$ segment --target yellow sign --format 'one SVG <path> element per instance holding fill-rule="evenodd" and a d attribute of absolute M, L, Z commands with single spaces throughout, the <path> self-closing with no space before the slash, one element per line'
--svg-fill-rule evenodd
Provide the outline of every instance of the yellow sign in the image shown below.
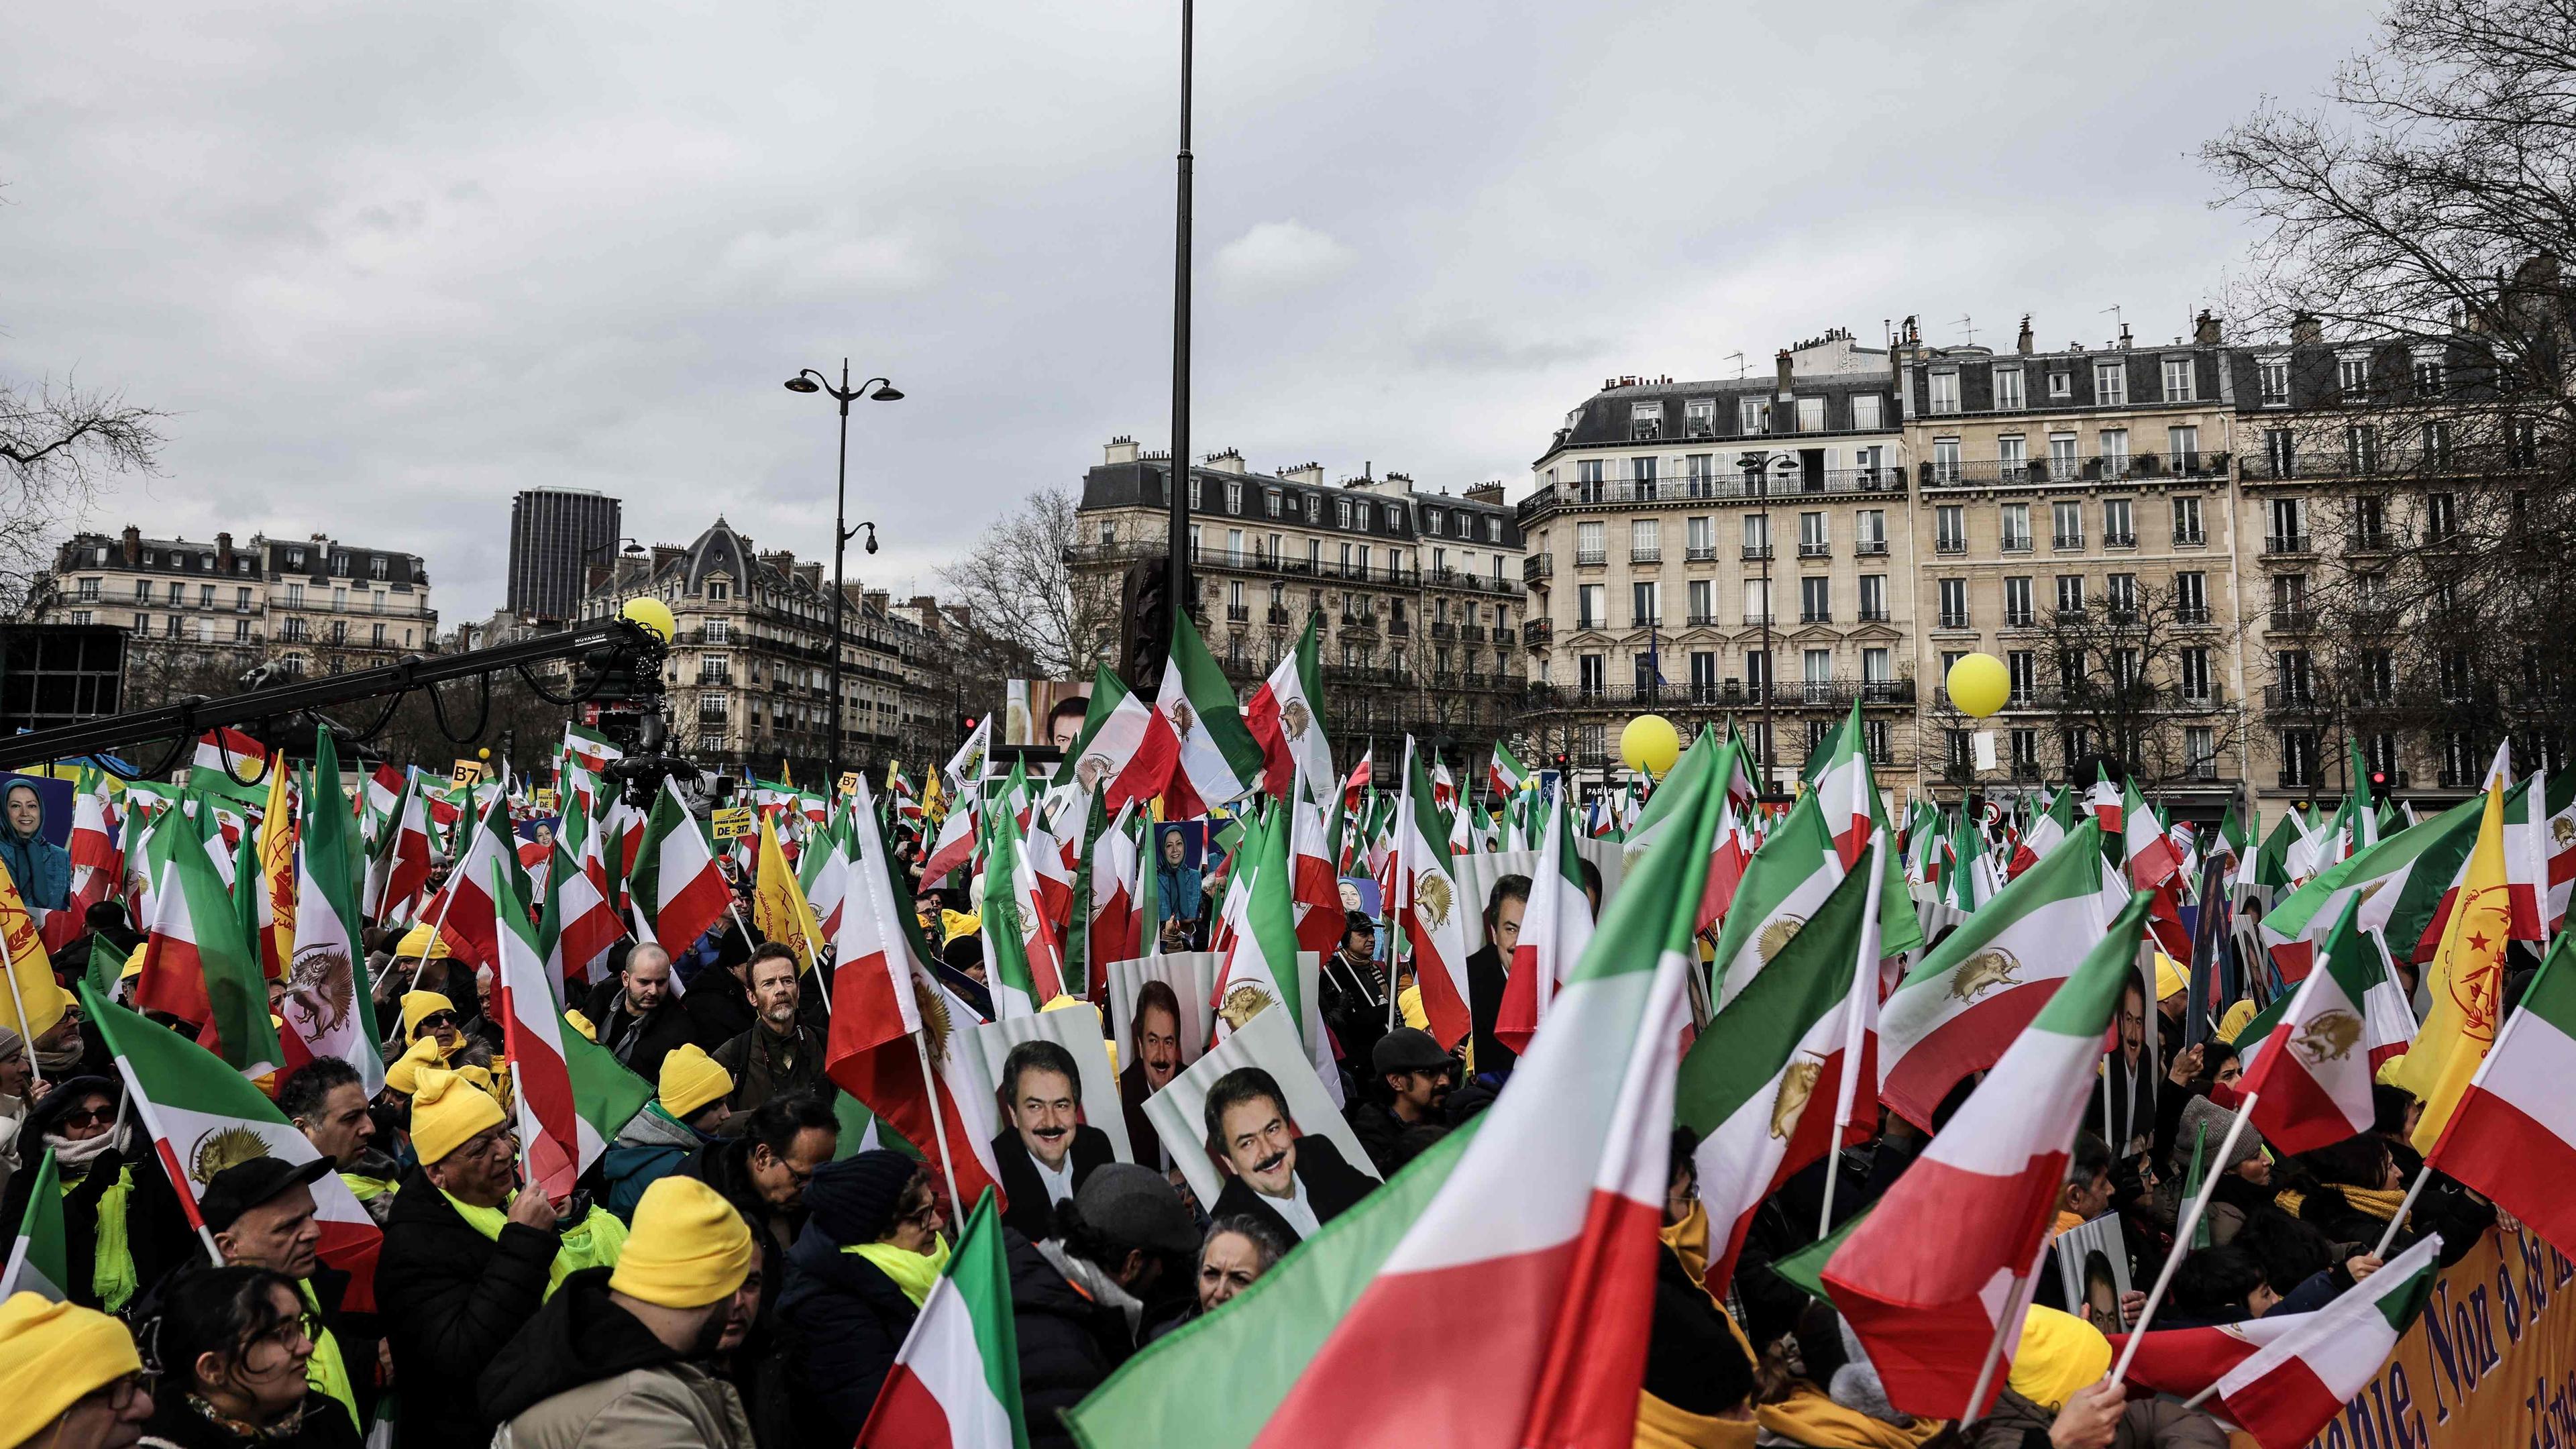
<path fill-rule="evenodd" d="M 558 789 L 543 786 L 535 791 L 535 800 L 539 811 L 553 814 L 559 810 L 560 796 Z"/>
<path fill-rule="evenodd" d="M 453 762 L 451 777 L 452 783 L 457 786 L 468 786 L 480 780 L 483 776 L 485 766 L 479 760 L 459 758 Z"/>
<path fill-rule="evenodd" d="M 714 810 L 709 817 L 714 840 L 723 841 L 745 838 L 754 833 L 753 811 L 745 805 Z"/>
<path fill-rule="evenodd" d="M 861 776 L 858 771 L 847 771 L 840 776 L 837 785 L 837 791 L 839 796 L 851 796 L 856 794 L 860 788 Z"/>

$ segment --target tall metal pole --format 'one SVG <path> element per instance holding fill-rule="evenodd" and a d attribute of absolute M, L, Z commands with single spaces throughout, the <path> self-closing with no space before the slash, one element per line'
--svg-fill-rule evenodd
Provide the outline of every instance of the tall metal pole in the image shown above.
<path fill-rule="evenodd" d="M 844 563 L 848 530 L 846 524 L 847 431 L 853 392 L 849 385 L 849 361 L 845 356 L 840 387 L 835 395 L 840 413 L 839 454 L 836 487 L 835 539 L 831 636 L 828 768 L 827 797 L 836 798 L 843 765 L 843 622 L 846 599 L 844 583 Z"/>
<path fill-rule="evenodd" d="M 1191 128 L 1194 27 L 1193 0 L 1181 0 L 1180 135 L 1177 166 L 1175 282 L 1173 322 L 1173 379 L 1168 540 L 1169 561 L 1168 596 L 1176 627 L 1193 596 L 1188 554 L 1188 484 L 1191 472 L 1190 378 L 1192 274 L 1192 173 Z"/>

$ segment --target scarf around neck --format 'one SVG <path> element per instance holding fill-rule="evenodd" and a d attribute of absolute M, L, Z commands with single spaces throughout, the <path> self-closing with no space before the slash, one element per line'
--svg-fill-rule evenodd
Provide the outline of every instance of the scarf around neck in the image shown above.
<path fill-rule="evenodd" d="M 933 1251 L 927 1255 L 886 1241 L 843 1247 L 841 1251 L 870 1263 L 889 1278 L 917 1308 L 921 1306 L 950 1261 L 950 1249 L 945 1237 L 935 1238 Z"/>

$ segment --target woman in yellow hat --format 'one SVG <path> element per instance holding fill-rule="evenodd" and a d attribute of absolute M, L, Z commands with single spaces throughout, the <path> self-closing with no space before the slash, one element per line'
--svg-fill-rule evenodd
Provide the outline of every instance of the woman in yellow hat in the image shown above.
<path fill-rule="evenodd" d="M 43 1449 L 122 1449 L 137 1443 L 154 1403 L 143 1382 L 142 1367 L 132 1336 L 120 1321 L 103 1313 L 21 1292 L 0 1305 L 0 1449 L 39 1446 Z"/>

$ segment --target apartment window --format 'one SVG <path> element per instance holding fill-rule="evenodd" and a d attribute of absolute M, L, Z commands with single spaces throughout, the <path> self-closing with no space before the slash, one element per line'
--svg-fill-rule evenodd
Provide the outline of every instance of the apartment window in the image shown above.
<path fill-rule="evenodd" d="M 1689 673 L 1692 699 L 1704 702 L 1715 698 L 1718 687 L 1718 656 L 1713 651 L 1693 651 L 1689 656 Z"/>
<path fill-rule="evenodd" d="M 2178 425 L 2168 427 L 2168 462 L 2174 472 L 2187 474 L 2197 472 L 2200 466 L 2199 431 L 2196 425 Z"/>
<path fill-rule="evenodd" d="M 1767 432 L 1769 427 L 1769 402 L 1763 399 L 1747 397 L 1739 399 L 1739 433 L 1746 435 L 1758 435 Z"/>
<path fill-rule="evenodd" d="M 233 637 L 235 642 L 248 642 L 250 638 L 250 621 L 246 619 L 235 619 Z"/>
<path fill-rule="evenodd" d="M 1812 433 L 1826 431 L 1825 399 L 1818 397 L 1800 397 L 1795 400 L 1796 406 L 1797 430 L 1802 433 Z"/>
<path fill-rule="evenodd" d="M 2289 358 L 2283 354 L 2259 358 L 2257 364 L 2259 401 L 2264 405 L 2274 406 L 2287 405 L 2289 394 Z"/>
<path fill-rule="evenodd" d="M 1712 516 L 1700 515 L 1686 518 L 1686 541 L 1688 558 L 1693 561 L 1712 561 L 1717 557 Z"/>
<path fill-rule="evenodd" d="M 2095 402 L 2102 406 L 2124 406 L 2127 402 L 2125 364 L 2119 361 L 2103 361 L 2095 363 Z"/>
<path fill-rule="evenodd" d="M 2275 653 L 2275 676 L 2284 704 L 2306 704 L 2311 696 L 2310 654 L 2304 650 L 2284 650 Z"/>
<path fill-rule="evenodd" d="M 1113 520 L 1101 520 L 1098 531 L 1099 544 L 1105 549 L 1114 547 L 1117 542 L 1117 523 Z"/>
<path fill-rule="evenodd" d="M 377 647 L 383 647 L 386 643 L 386 626 L 381 623 L 371 624 L 371 643 Z"/>
<path fill-rule="evenodd" d="M 1939 626 L 1945 628 L 1969 628 L 1970 620 L 1966 580 L 1953 578 L 1938 580 Z"/>
<path fill-rule="evenodd" d="M 1203 507 L 1203 479 L 1193 475 L 1188 482 L 1189 508 L 1195 512 Z"/>
<path fill-rule="evenodd" d="M 2393 697 L 2394 651 L 2383 646 L 2359 650 L 2356 660 L 2356 674 L 2358 693 L 2364 701 L 2379 703 L 2389 702 Z"/>
<path fill-rule="evenodd" d="M 706 597 L 713 602 L 726 602 L 730 596 L 730 587 L 727 583 L 710 581 L 706 586 Z M 1196 529 L 1193 527 L 1193 550 L 1196 545 Z"/>
<path fill-rule="evenodd" d="M 2084 546 L 2083 527 L 2083 504 L 2079 501 L 2057 501 L 2052 504 L 2053 547 L 2062 550 L 2078 550 Z"/>
<path fill-rule="evenodd" d="M 80 579 L 77 585 L 77 597 L 79 601 L 95 603 L 100 600 L 102 580 L 93 577 Z"/>
<path fill-rule="evenodd" d="M 2429 421 L 2421 424 L 2419 437 L 2421 463 L 2428 468 L 2447 468 L 2451 462 L 2451 427 L 2447 422 Z"/>
<path fill-rule="evenodd" d="M 2053 481 L 2066 481 L 2074 479 L 2081 468 L 2077 452 L 2077 439 L 2073 433 L 2055 433 L 2049 437 L 2049 478 Z"/>
<path fill-rule="evenodd" d="M 2209 620 L 2205 574 L 2198 571 L 2185 571 L 2174 574 L 2173 583 L 2177 622 L 2183 624 L 2206 624 Z"/>
<path fill-rule="evenodd" d="M 2007 651 L 2006 658 L 2011 701 L 2016 704 L 2029 704 L 2036 696 L 2036 653 L 2030 650 Z"/>
<path fill-rule="evenodd" d="M 1883 509 L 1866 509 L 1855 512 L 1855 546 L 1858 553 L 1864 555 L 1884 555 L 1887 550 L 1886 515 Z"/>
<path fill-rule="evenodd" d="M 2128 573 L 2113 573 L 2106 576 L 2105 605 L 2116 615 L 2134 615 L 2137 610 L 2137 591 L 2136 575 Z"/>
<path fill-rule="evenodd" d="M 1578 657 L 1578 686 L 1581 694 L 1597 698 L 1606 692 L 1606 657 L 1600 654 L 1583 654 Z"/>
<path fill-rule="evenodd" d="M 1862 680 L 1870 684 L 1885 684 L 1892 681 L 1891 664 L 1891 650 L 1882 646 L 1865 648 L 1861 652 Z M 1885 759 L 1883 746 L 1873 744 L 1872 753 L 1875 758 Z"/>
<path fill-rule="evenodd" d="M 1770 545 L 1767 514 L 1749 513 L 1743 516 L 1743 551 L 1745 560 L 1756 560 L 1768 556 Z"/>
<path fill-rule="evenodd" d="M 2049 374 L 2048 396 L 2053 400 L 2067 400 L 2071 398 L 2071 372 L 2064 369 L 2052 369 Z"/>
<path fill-rule="evenodd" d="M 2098 435 L 2101 475 L 2108 480 L 2126 476 L 2130 467 L 2131 450 L 2128 430 L 2124 428 L 2103 429 Z"/>
<path fill-rule="evenodd" d="M 1744 622 L 1750 626 L 1769 622 L 1771 618 L 1770 595 L 1770 582 L 1762 579 L 1748 579 L 1743 582 L 1744 602 Z"/>
<path fill-rule="evenodd" d="M 300 608 L 304 606 L 305 585 L 298 583 L 287 583 L 285 587 L 285 602 L 287 608 Z"/>
<path fill-rule="evenodd" d="M 2177 663 L 2177 682 L 2182 696 L 2193 701 L 2205 701 L 2211 697 L 2212 677 L 2209 650 L 2204 646 L 2193 645 L 2182 648 L 2179 652 Z"/>
<path fill-rule="evenodd" d="M 1935 506 L 1936 524 L 1936 552 L 1955 553 L 1964 552 L 1966 547 L 1964 532 L 1964 505 L 1944 504 Z"/>
<path fill-rule="evenodd" d="M 704 625 L 704 642 L 710 645 L 726 644 L 730 642 L 730 622 L 725 620 L 707 620 Z"/>
<path fill-rule="evenodd" d="M 1851 396 L 1852 422 L 1853 430 L 1866 432 L 1883 430 L 1883 398 L 1874 393 L 1864 393 Z"/>
<path fill-rule="evenodd" d="M 2267 476 L 2276 479 L 2285 479 L 2297 476 L 2297 444 L 2294 430 L 2287 428 L 2268 428 L 2263 431 L 2265 450 L 2265 468 Z"/>
<path fill-rule="evenodd" d="M 1707 498 L 1716 496 L 1716 480 L 1714 470 L 1714 455 L 1705 453 L 1686 454 L 1686 494 L 1692 498 Z"/>
<path fill-rule="evenodd" d="M 93 619 L 93 611 L 87 610 L 73 610 L 70 614 L 70 622 L 76 626 L 82 626 L 91 624 Z"/>
<path fill-rule="evenodd" d="M 2080 615 L 2085 611 L 2084 579 L 2082 575 L 2062 574 L 2055 577 L 2057 608 L 2061 614 Z"/>
<path fill-rule="evenodd" d="M 1955 371 L 1934 371 L 1929 376 L 1929 413 L 1936 415 L 1960 412 L 1959 376 Z"/>
<path fill-rule="evenodd" d="M 1993 407 L 1999 411 L 2011 411 L 2023 409 L 2026 405 L 2023 371 L 2018 367 L 1998 367 L 1992 371 Z"/>
<path fill-rule="evenodd" d="M 2027 576 L 2007 576 L 2002 580 L 2007 627 L 2030 627 L 2034 621 L 2034 612 L 2032 604 L 2032 579 Z"/>
<path fill-rule="evenodd" d="M 284 552 L 285 568 L 300 569 L 305 566 L 304 551 L 300 548 L 286 548 Z M 148 552 L 145 561 L 150 561 Z"/>
<path fill-rule="evenodd" d="M 1826 514 L 1819 511 L 1808 511 L 1800 513 L 1800 553 L 1802 557 L 1823 557 L 1829 553 L 1829 540 Z"/>
<path fill-rule="evenodd" d="M 1577 628 L 1596 629 L 1606 627 L 1606 584 L 1584 584 L 1577 587 L 1578 612 Z"/>
<path fill-rule="evenodd" d="M 1322 562 L 1322 540 L 1311 538 L 1307 540 L 1307 565 L 1310 574 L 1321 572 Z"/>
<path fill-rule="evenodd" d="M 1660 532 L 1659 519 L 1637 519 L 1631 521 L 1630 553 L 1632 562 L 1655 562 L 1660 560 Z"/>
<path fill-rule="evenodd" d="M 2217 749 L 2214 729 L 2209 726 L 2185 726 L 2184 735 L 2186 768 L 2191 778 L 2198 780 L 2211 780 L 2217 777 Z"/>
<path fill-rule="evenodd" d="M 1244 561 L 1244 532 L 1240 529 L 1229 529 L 1227 533 L 1226 546 L 1226 559 L 1229 565 L 1240 567 Z"/>
<path fill-rule="evenodd" d="M 152 615 L 139 613 L 134 615 L 133 632 L 139 635 L 150 634 Z"/>
<path fill-rule="evenodd" d="M 1363 543 L 1356 546 L 1356 561 L 1360 576 L 1365 577 L 1371 566 L 1372 545 Z"/>
<path fill-rule="evenodd" d="M 1858 584 L 1858 618 L 1865 622 L 1886 622 L 1889 617 L 1886 588 L 1887 576 L 1878 574 L 1859 575 Z"/>
<path fill-rule="evenodd" d="M 2348 353 L 2339 355 L 2337 362 L 2338 388 L 2345 402 L 2365 401 L 2369 392 L 2369 359 L 2366 353 Z"/>
<path fill-rule="evenodd" d="M 1337 527 L 1348 529 L 1353 526 L 1353 511 L 1351 502 L 1346 499 L 1338 499 L 1335 509 Z M 1590 481 L 1597 484 L 1600 474 L 1600 464 L 1596 459 L 1578 463 L 1578 476 L 1588 475 Z M 1587 492 L 1584 496 L 1587 501 L 1597 501 L 1597 493 Z M 1195 494 L 1196 484 L 1194 479 L 1192 487 Z"/>
<path fill-rule="evenodd" d="M 2000 547 L 2005 552 L 2028 552 L 2032 547 L 2030 504 L 2023 502 L 2003 504 L 2000 509 Z"/>
<path fill-rule="evenodd" d="M 386 611 L 387 595 L 385 591 L 377 590 L 371 592 L 371 612 L 381 614 Z"/>
<path fill-rule="evenodd" d="M 2003 435 L 1997 439 L 1998 478 L 2003 482 L 2023 481 L 2027 473 L 2026 440 L 2021 434 Z"/>
<path fill-rule="evenodd" d="M 1632 626 L 1642 628 L 1660 625 L 1660 585 L 1650 581 L 1632 581 Z"/>
<path fill-rule="evenodd" d="M 1578 566 L 1597 565 L 1606 562 L 1606 524 L 1599 521 L 1577 522 L 1575 533 L 1576 552 L 1575 561 Z"/>
<path fill-rule="evenodd" d="M 1281 518 L 1283 510 L 1283 493 L 1277 489 L 1264 489 L 1264 507 L 1266 516 L 1273 519 Z"/>
<path fill-rule="evenodd" d="M 1661 436 L 1663 409 L 1661 401 L 1631 403 L 1630 408 L 1630 435 L 1632 440 L 1640 441 L 1653 440 Z"/>
<path fill-rule="evenodd" d="M 2193 395 L 2193 362 L 2187 358 L 2163 360 L 2163 399 L 2168 402 L 2192 400 Z"/>
<path fill-rule="evenodd" d="M 1803 577 L 1800 581 L 1801 607 L 1801 622 L 1809 624 L 1831 622 L 1830 580 L 1823 577 Z"/>
<path fill-rule="evenodd" d="M 167 584 L 167 604 L 174 608 L 184 605 L 185 585 L 178 581 L 172 581 Z"/>
<path fill-rule="evenodd" d="M 1711 398 L 1686 400 L 1685 405 L 1685 428 L 1687 437 L 1709 437 L 1715 434 L 1715 400 Z"/>
<path fill-rule="evenodd" d="M 2454 496 L 2448 493 L 2427 494 L 2424 499 L 2424 511 L 2426 522 L 2426 543 L 2450 541 L 2458 531 Z"/>
<path fill-rule="evenodd" d="M 2418 353 L 2412 361 L 2412 377 L 2416 396 L 2424 398 L 2440 397 L 2445 390 L 2446 378 L 2445 363 L 2439 353 Z"/>
<path fill-rule="evenodd" d="M 1707 626 L 1715 624 L 1714 595 L 1714 581 L 1705 579 L 1694 579 L 1687 583 L 1688 623 L 1693 626 Z"/>
<path fill-rule="evenodd" d="M 2136 542 L 2133 517 L 2133 500 L 2126 498 L 2104 499 L 2104 543 L 2106 547 L 2119 548 L 2135 547 Z"/>

